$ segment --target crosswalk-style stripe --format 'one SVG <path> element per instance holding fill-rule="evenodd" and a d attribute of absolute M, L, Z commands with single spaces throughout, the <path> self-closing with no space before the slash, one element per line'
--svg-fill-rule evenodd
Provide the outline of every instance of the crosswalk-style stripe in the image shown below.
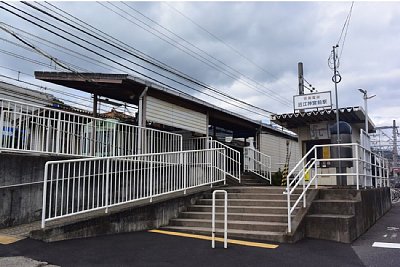
<path fill-rule="evenodd" d="M 372 247 L 389 248 L 393 248 L 400 249 L 400 243 L 392 243 L 378 242 L 374 242 L 372 246 Z"/>

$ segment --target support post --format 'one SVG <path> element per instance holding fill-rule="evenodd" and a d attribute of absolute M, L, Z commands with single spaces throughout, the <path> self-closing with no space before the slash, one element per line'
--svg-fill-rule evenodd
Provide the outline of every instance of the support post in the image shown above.
<path fill-rule="evenodd" d="M 215 248 L 215 234 L 216 230 L 215 223 L 215 197 L 217 193 L 224 193 L 224 248 L 227 248 L 227 206 L 228 204 L 227 199 L 228 201 L 227 191 L 225 190 L 216 190 L 213 192 L 212 205 L 212 248 Z"/>

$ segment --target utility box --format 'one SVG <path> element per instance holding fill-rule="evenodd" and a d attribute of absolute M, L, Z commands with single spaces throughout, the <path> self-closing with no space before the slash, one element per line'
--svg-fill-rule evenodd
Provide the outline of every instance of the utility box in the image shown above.
<path fill-rule="evenodd" d="M 348 123 L 343 121 L 339 121 L 339 126 L 340 142 L 341 144 L 352 143 L 352 127 Z M 331 158 L 353 158 L 353 150 L 351 145 L 348 146 L 341 146 L 340 148 L 333 146 L 330 150 L 330 154 Z M 331 144 L 336 144 L 338 136 L 337 129 L 337 122 L 330 127 L 331 139 Z M 340 161 L 340 167 L 352 167 L 354 163 L 350 160 L 348 161 Z M 339 161 L 333 161 L 331 164 L 332 167 L 339 167 Z"/>

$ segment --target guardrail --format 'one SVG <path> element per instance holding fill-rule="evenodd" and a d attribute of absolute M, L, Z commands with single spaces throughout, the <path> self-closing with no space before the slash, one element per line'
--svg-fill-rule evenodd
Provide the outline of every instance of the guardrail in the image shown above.
<path fill-rule="evenodd" d="M 271 183 L 271 157 L 253 148 L 249 147 L 245 147 L 244 150 L 244 159 L 245 157 L 244 170 L 250 172 L 251 172 L 257 175 Z"/>
<path fill-rule="evenodd" d="M 240 152 L 220 142 L 215 140 L 211 140 L 210 143 L 210 148 L 220 148 L 225 149 L 226 161 L 226 171 L 228 175 L 235 179 L 239 181 L 240 184 L 241 180 L 241 159 Z"/>
<path fill-rule="evenodd" d="M 200 137 L 196 138 L 191 138 L 183 141 L 183 146 L 184 150 L 197 150 L 213 148 L 221 148 L 225 149 L 226 157 L 226 171 L 228 175 L 240 182 L 241 180 L 241 159 L 240 152 L 228 146 L 221 142 L 214 140 L 210 137 Z"/>
<path fill-rule="evenodd" d="M 288 232 L 290 233 L 292 228 L 291 221 L 291 215 L 302 200 L 303 207 L 306 207 L 306 195 L 307 191 L 313 183 L 316 189 L 318 186 L 318 177 L 336 176 L 352 177 L 355 181 L 357 190 L 360 190 L 360 180 L 363 187 L 373 186 L 372 182 L 375 181 L 375 187 L 389 186 L 389 181 L 388 160 L 370 151 L 366 152 L 364 147 L 356 143 L 348 143 L 346 144 L 340 144 L 318 145 L 313 146 L 288 174 L 287 178 L 288 184 L 285 192 L 282 192 L 287 195 Z M 330 151 L 344 149 L 352 152 L 348 157 L 336 157 L 324 158 L 320 156 L 324 154 L 317 150 L 329 149 Z M 294 200 L 292 196 L 296 189 L 301 189 L 301 193 L 298 198 Z M 342 166 L 342 168 L 346 168 L 346 172 L 338 172 L 336 169 L 337 166 Z M 329 173 L 322 173 L 321 170 L 331 167 Z M 293 200 L 294 204 L 292 205 Z"/>
<path fill-rule="evenodd" d="M 38 106 L 10 100 L 0 99 L 0 150 L 46 153 L 50 154 L 89 157 L 119 156 L 124 155 L 178 151 L 182 150 L 182 135 L 123 123 L 114 120 L 95 118 L 70 112 Z"/>
<path fill-rule="evenodd" d="M 57 219 L 102 209 L 107 210 L 111 207 L 145 199 L 152 201 L 153 197 L 181 191 L 185 193 L 187 189 L 208 185 L 226 180 L 225 162 L 225 149 L 208 149 L 202 150 L 173 152 L 114 157 L 92 158 L 46 162 L 45 169 L 43 195 L 42 228 L 44 228 L 46 222 Z"/>

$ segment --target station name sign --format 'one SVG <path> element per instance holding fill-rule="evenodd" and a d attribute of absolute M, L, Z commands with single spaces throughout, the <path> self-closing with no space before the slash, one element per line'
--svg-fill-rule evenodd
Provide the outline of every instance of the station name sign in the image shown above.
<path fill-rule="evenodd" d="M 294 110 L 299 110 L 314 109 L 328 107 L 332 107 L 331 91 L 327 91 L 325 92 L 321 92 L 302 95 L 293 96 Z"/>

